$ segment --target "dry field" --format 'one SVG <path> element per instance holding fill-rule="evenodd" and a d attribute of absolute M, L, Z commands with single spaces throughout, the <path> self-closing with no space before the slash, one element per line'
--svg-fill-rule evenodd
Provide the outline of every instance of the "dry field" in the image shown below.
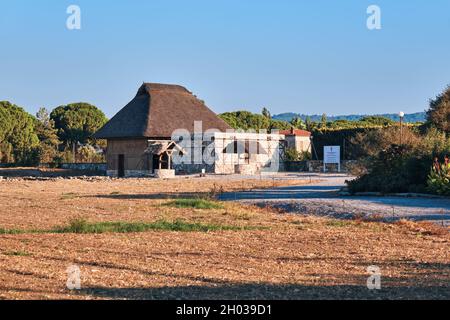
<path fill-rule="evenodd" d="M 297 216 L 283 213 L 270 208 L 260 208 L 233 203 L 220 203 L 215 207 L 207 209 L 178 207 L 171 204 L 171 198 L 211 198 L 218 192 L 274 186 L 271 180 L 248 180 L 221 181 L 217 179 L 190 178 L 165 181 L 142 179 L 116 180 L 56 180 L 52 181 L 0 180 L 0 299 L 168 299 L 174 298 L 271 299 L 325 299 L 340 298 L 375 299 L 384 298 L 401 299 L 450 298 L 450 275 L 449 232 L 434 225 L 405 222 L 394 224 L 358 221 L 343 221 L 307 216 Z M 211 231 L 199 230 L 177 231 L 159 229 L 136 232 L 75 233 L 60 231 L 75 220 L 93 224 L 119 222 L 151 224 L 160 221 L 167 223 L 179 222 L 211 227 Z M 67 268 L 74 263 L 81 269 L 82 290 L 73 292 L 66 288 Z M 381 270 L 382 290 L 374 291 L 367 290 L 368 266 L 377 265 Z M 305 181 L 275 181 L 276 185 L 300 184 Z"/>

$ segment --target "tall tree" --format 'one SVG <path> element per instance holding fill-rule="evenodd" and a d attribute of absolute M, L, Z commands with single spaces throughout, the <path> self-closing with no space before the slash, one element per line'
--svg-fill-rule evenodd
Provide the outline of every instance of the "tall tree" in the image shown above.
<path fill-rule="evenodd" d="M 430 100 L 430 107 L 427 113 L 427 123 L 448 134 L 450 133 L 450 86 L 448 86 L 446 90 L 441 94 L 434 99 Z"/>
<path fill-rule="evenodd" d="M 34 123 L 35 119 L 22 108 L 7 101 L 4 101 L 0 103 L 0 162 L 15 163 L 22 165 L 31 165 L 36 163 L 37 159 L 36 153 L 39 142 L 37 135 L 35 133 Z"/>
<path fill-rule="evenodd" d="M 262 111 L 262 114 L 265 118 L 270 119 L 272 118 L 271 115 L 270 111 L 266 108 L 264 107 Z"/>
<path fill-rule="evenodd" d="M 322 115 L 321 122 L 321 127 L 324 128 L 327 126 L 327 116 L 324 112 Z"/>
<path fill-rule="evenodd" d="M 306 127 L 304 122 L 303 121 L 300 117 L 296 117 L 291 121 L 291 125 L 296 128 L 299 129 L 305 129 Z"/>
<path fill-rule="evenodd" d="M 312 124 L 311 117 L 309 116 L 307 116 L 305 120 L 305 124 L 306 130 L 311 131 L 312 131 L 313 127 L 313 122 Z"/>
<path fill-rule="evenodd" d="M 48 110 L 44 107 L 41 107 L 36 114 L 36 118 L 39 122 L 41 124 L 47 127 L 48 126 L 49 126 L 52 120 L 50 118 L 50 114 Z"/>
<path fill-rule="evenodd" d="M 40 142 L 39 151 L 39 161 L 42 163 L 50 163 L 54 162 L 58 154 L 58 147 L 60 143 L 54 121 L 50 117 L 48 110 L 44 108 L 40 108 L 36 115 L 35 131 L 38 137 Z"/>
<path fill-rule="evenodd" d="M 58 107 L 51 112 L 50 119 L 54 121 L 55 127 L 58 131 L 58 136 L 62 143 L 68 146 L 73 146 L 79 143 L 84 144 L 94 142 L 90 137 L 107 122 L 107 118 L 101 110 L 91 104 L 85 103 L 75 103 Z"/>

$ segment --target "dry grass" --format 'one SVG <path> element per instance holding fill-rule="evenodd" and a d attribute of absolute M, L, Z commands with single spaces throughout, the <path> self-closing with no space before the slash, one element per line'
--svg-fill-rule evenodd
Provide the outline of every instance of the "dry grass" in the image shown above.
<path fill-rule="evenodd" d="M 406 219 L 402 219 L 395 224 L 418 235 L 427 236 L 431 235 L 438 236 L 447 236 L 449 233 L 449 228 L 441 226 L 435 223 L 429 222 L 414 222 Z"/>
<path fill-rule="evenodd" d="M 150 222 L 158 220 L 171 220 L 184 219 L 192 222 L 225 223 L 235 216 L 244 216 L 258 209 L 251 207 L 229 204 L 225 208 L 206 212 L 200 209 L 190 208 L 174 208 L 166 205 L 174 199 L 197 198 L 210 198 L 217 190 L 230 191 L 246 190 L 271 187 L 274 183 L 268 180 L 220 181 L 216 179 L 207 179 L 191 178 L 187 179 L 167 180 L 135 179 L 104 181 L 65 180 L 49 181 L 0 181 L 0 228 L 9 229 L 46 229 L 65 224 L 72 219 L 84 219 L 93 222 L 124 221 L 135 221 Z M 304 183 L 304 181 L 289 180 L 287 181 L 275 181 L 275 185 Z M 270 222 L 270 217 L 265 217 L 261 215 L 259 220 Z"/>
<path fill-rule="evenodd" d="M 199 208 L 196 206 L 167 206 L 174 199 L 186 199 L 189 195 L 204 198 L 217 191 L 272 186 L 272 181 L 245 180 L 219 183 L 217 179 L 133 180 L 94 181 L 93 182 L 79 180 L 43 181 L 0 181 L 0 229 L 22 231 L 0 235 L 0 299 L 66 299 L 122 298 L 152 299 L 167 299 L 168 298 L 449 298 L 450 258 L 448 249 L 450 241 L 449 233 L 433 225 L 403 221 L 393 225 L 366 221 L 337 221 L 318 217 L 294 216 L 270 209 L 223 202 L 218 207 Z M 55 233 L 50 231 L 58 226 L 67 226 L 72 219 L 84 219 L 89 225 L 110 227 L 112 223 L 131 228 L 127 234 L 114 229 L 100 234 Z M 153 226 L 158 221 L 180 221 L 181 225 L 230 226 L 231 230 L 199 230 L 156 229 L 132 230 L 135 226 Z M 67 266 L 77 264 L 81 269 L 83 291 L 71 292 L 66 289 Z M 378 265 L 381 269 L 383 290 L 376 293 L 366 288 L 367 266 Z M 40 233 L 27 233 L 26 231 L 40 231 Z"/>

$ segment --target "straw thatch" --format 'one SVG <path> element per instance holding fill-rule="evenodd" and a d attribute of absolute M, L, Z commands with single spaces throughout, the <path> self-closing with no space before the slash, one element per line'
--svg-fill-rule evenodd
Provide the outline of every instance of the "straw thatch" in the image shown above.
<path fill-rule="evenodd" d="M 173 85 L 149 83 L 145 83 L 140 88 L 135 98 L 121 110 L 102 128 L 94 135 L 95 138 L 102 139 L 127 138 L 170 138 L 173 132 L 177 129 L 186 129 L 193 134 L 194 131 L 194 121 L 202 121 L 203 131 L 211 129 L 216 129 L 223 132 L 231 128 L 222 120 L 201 101 L 185 88 L 177 85 Z"/>

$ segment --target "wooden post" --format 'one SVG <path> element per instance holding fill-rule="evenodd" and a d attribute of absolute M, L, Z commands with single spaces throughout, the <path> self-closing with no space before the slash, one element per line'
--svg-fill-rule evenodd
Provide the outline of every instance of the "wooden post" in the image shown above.
<path fill-rule="evenodd" d="M 400 117 L 400 145 L 403 145 L 403 117 Z"/>
<path fill-rule="evenodd" d="M 171 154 L 167 153 L 168 159 L 168 170 L 171 170 Z"/>

